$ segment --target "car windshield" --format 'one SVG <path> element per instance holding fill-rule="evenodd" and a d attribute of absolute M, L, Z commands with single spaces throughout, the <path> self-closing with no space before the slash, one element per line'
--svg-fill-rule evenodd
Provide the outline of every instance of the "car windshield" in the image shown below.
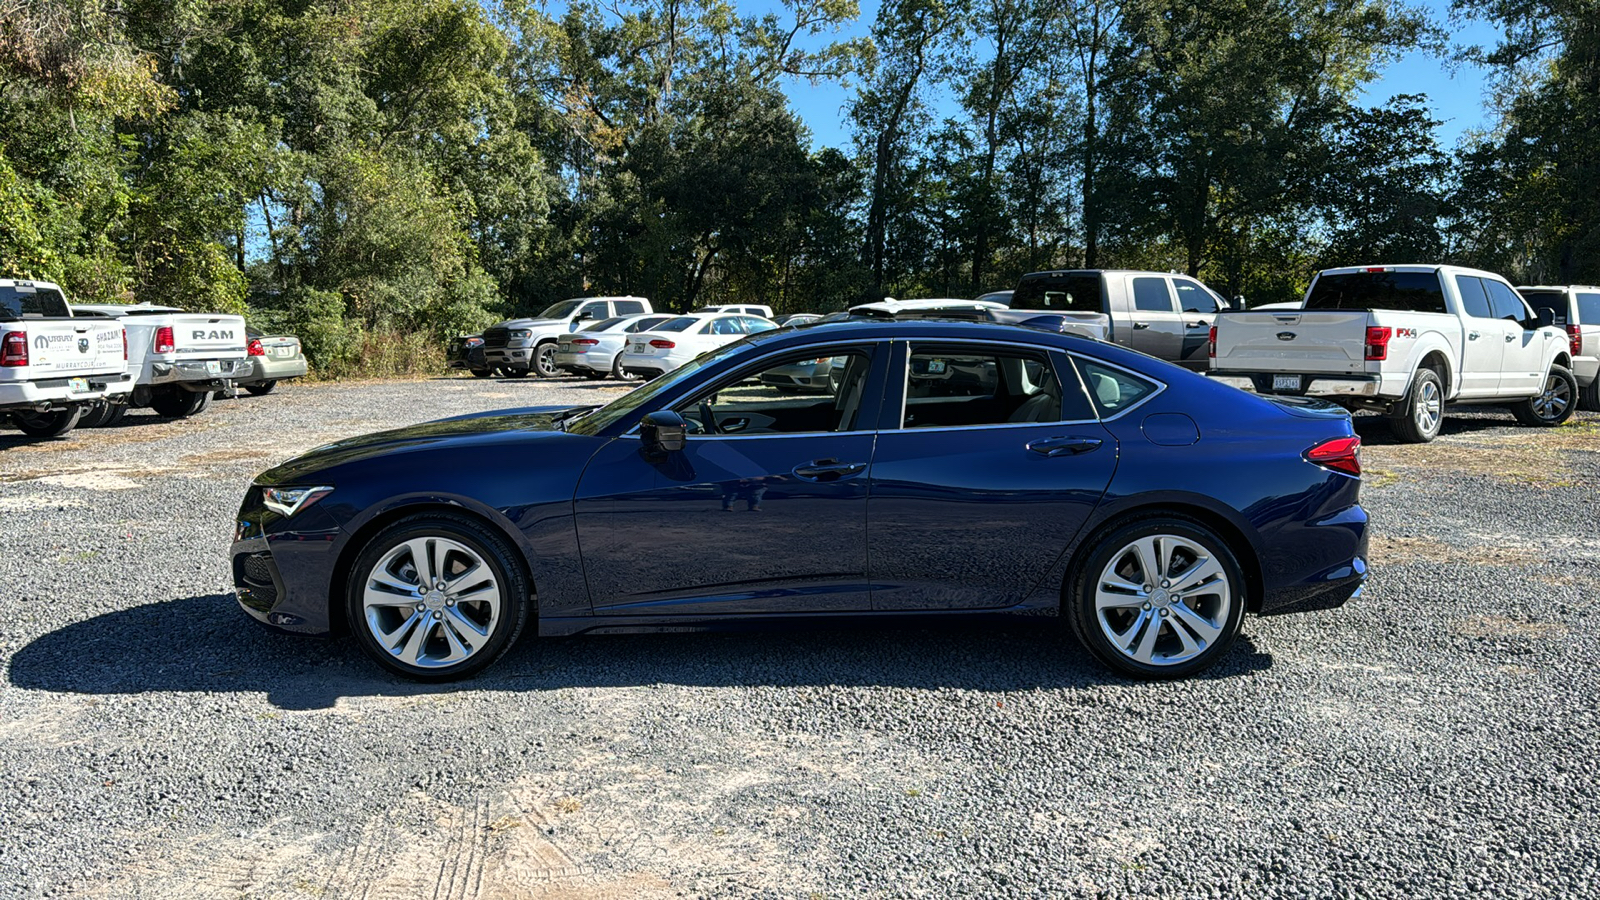
<path fill-rule="evenodd" d="M 606 331 L 618 323 L 623 321 L 625 317 L 615 317 L 604 319 L 585 326 L 579 331 Z"/>
<path fill-rule="evenodd" d="M 574 434 L 596 435 L 661 394 L 670 392 L 700 370 L 742 350 L 748 341 L 742 339 L 703 354 L 666 374 L 646 383 L 608 404 L 568 424 L 565 429 Z M 691 323 L 698 320 L 684 318 Z"/>
<path fill-rule="evenodd" d="M 690 316 L 684 316 L 671 319 L 649 330 L 663 332 L 682 332 L 703 320 Z"/>
<path fill-rule="evenodd" d="M 549 319 L 569 318 L 583 301 L 579 300 L 569 300 L 556 303 L 548 307 L 539 314 L 538 318 Z"/>
<path fill-rule="evenodd" d="M 13 320 L 23 318 L 67 317 L 71 314 L 61 293 L 53 288 L 41 288 L 30 285 L 0 286 L 0 320 Z"/>
<path fill-rule="evenodd" d="M 1332 274 L 1323 274 L 1318 276 L 1303 306 L 1307 310 L 1379 310 L 1444 313 L 1446 309 L 1440 280 L 1436 272 L 1401 272 L 1381 271 Z"/>

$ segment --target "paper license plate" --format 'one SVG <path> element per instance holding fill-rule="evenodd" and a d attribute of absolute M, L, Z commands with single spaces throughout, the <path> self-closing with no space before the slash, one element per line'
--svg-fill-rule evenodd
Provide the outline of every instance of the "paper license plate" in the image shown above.
<path fill-rule="evenodd" d="M 69 392 L 74 393 L 87 393 L 90 389 L 87 378 L 70 378 L 68 382 Z"/>
<path fill-rule="evenodd" d="M 1272 386 L 1274 390 L 1283 390 L 1298 391 L 1301 387 L 1301 376 L 1297 375 L 1274 375 Z"/>
<path fill-rule="evenodd" d="M 559 343 L 559 352 L 563 352 L 563 353 L 571 351 L 571 343 Z"/>

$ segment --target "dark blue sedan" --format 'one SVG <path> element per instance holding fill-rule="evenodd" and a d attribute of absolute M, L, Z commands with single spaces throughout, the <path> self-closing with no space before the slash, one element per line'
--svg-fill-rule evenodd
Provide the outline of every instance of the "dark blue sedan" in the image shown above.
<path fill-rule="evenodd" d="M 1034 329 L 982 323 L 849 321 L 765 332 L 712 352 L 600 408 L 518 411 L 434 422 L 330 444 L 262 474 L 243 499 L 232 554 L 239 602 L 252 617 L 286 631 L 319 633 L 348 628 L 379 663 L 407 677 L 437 681 L 474 674 L 502 655 L 528 627 L 546 635 L 897 615 L 1016 615 L 1067 622 L 1088 650 L 1113 669 L 1144 678 L 1185 676 L 1216 662 L 1240 632 L 1243 616 L 1337 607 L 1358 592 L 1365 576 L 1367 514 L 1359 504 L 1359 443 L 1346 412 L 1311 401 L 1254 396 L 1115 345 Z M 825 395 L 783 393 L 761 375 L 823 360 L 836 377 Z"/>

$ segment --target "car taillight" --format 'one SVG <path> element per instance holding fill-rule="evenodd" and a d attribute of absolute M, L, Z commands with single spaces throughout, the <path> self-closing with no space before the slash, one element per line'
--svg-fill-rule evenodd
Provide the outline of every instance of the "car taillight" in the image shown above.
<path fill-rule="evenodd" d="M 1208 357 L 1213 359 L 1216 358 L 1217 330 L 1216 326 L 1211 326 L 1209 330 L 1208 339 Z"/>
<path fill-rule="evenodd" d="M 674 341 L 663 339 L 652 339 L 649 343 L 652 347 L 664 349 L 673 349 L 676 345 Z"/>
<path fill-rule="evenodd" d="M 1365 360 L 1372 361 L 1387 360 L 1388 345 L 1392 337 L 1392 328 L 1385 326 L 1369 326 L 1366 333 Z"/>
<path fill-rule="evenodd" d="M 572 345 L 583 346 L 591 346 L 598 345 L 599 341 L 596 339 L 574 339 L 570 342 Z"/>
<path fill-rule="evenodd" d="M 247 354 L 251 356 L 265 356 L 265 351 L 260 339 L 251 339 L 247 348 Z"/>
<path fill-rule="evenodd" d="M 122 341 L 123 358 L 126 363 L 128 357 L 128 342 L 125 328 L 122 332 Z"/>
<path fill-rule="evenodd" d="M 1570 351 L 1573 356 L 1578 356 L 1581 352 L 1582 338 L 1581 329 L 1579 325 L 1568 323 L 1566 329 L 1569 337 Z"/>
<path fill-rule="evenodd" d="M 154 353 L 159 354 L 166 354 L 174 352 L 175 346 L 173 327 L 167 326 L 162 326 L 157 328 L 154 341 Z"/>
<path fill-rule="evenodd" d="M 0 346 L 0 366 L 9 367 L 20 367 L 29 365 L 28 342 L 27 332 L 19 331 L 6 334 L 3 342 Z"/>
<path fill-rule="evenodd" d="M 1326 440 L 1307 450 L 1304 455 L 1306 460 L 1320 466 L 1354 476 L 1361 476 L 1361 467 L 1359 459 L 1360 436 L 1349 436 Z"/>

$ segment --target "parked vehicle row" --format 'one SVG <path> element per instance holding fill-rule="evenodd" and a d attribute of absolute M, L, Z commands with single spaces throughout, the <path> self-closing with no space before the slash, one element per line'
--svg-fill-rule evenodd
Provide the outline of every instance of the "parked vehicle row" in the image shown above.
<path fill-rule="evenodd" d="M 581 323 L 649 313 L 653 311 L 648 300 L 636 297 L 587 297 L 567 300 L 552 304 L 535 317 L 504 321 L 486 330 L 482 335 L 484 360 L 488 367 L 510 377 L 525 377 L 532 372 L 544 377 L 554 377 L 560 374 L 555 362 L 561 336 L 578 330 Z"/>
<path fill-rule="evenodd" d="M 44 438 L 61 436 L 76 427 L 103 427 L 117 423 L 128 408 L 149 408 L 168 418 L 185 418 L 206 409 L 215 395 L 242 387 L 255 395 L 269 393 L 280 380 L 306 375 L 307 365 L 296 337 L 267 335 L 248 328 L 240 315 L 189 314 L 178 308 L 146 304 L 69 304 L 59 286 L 42 281 L 0 280 L 0 342 L 0 412 L 9 412 L 12 423 L 27 435 Z"/>

